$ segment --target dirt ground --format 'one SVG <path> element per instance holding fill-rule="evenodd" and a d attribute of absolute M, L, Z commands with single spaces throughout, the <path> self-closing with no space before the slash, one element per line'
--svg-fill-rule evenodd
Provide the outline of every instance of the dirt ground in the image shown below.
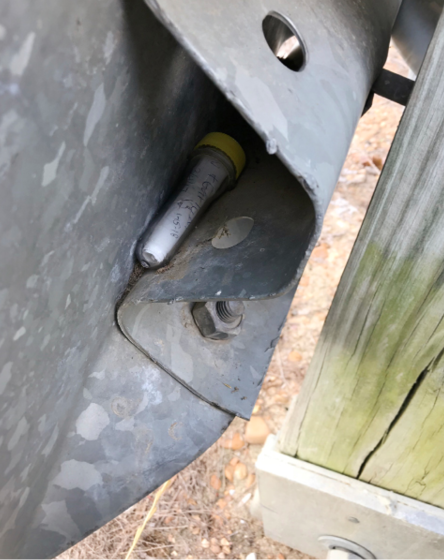
<path fill-rule="evenodd" d="M 375 98 L 372 109 L 361 119 L 325 220 L 322 234 L 303 275 L 254 410 L 255 422 L 265 424 L 271 433 L 276 433 L 281 427 L 291 399 L 298 393 L 337 286 L 363 219 L 403 111 L 401 107 L 380 98 Z M 251 516 L 249 508 L 255 489 L 255 461 L 262 446 L 246 443 L 246 422 L 236 419 L 223 437 L 202 456 L 179 474 L 169 489 L 162 497 L 156 513 L 147 526 L 131 558 L 237 558 L 242 559 L 252 552 L 259 558 L 309 558 L 303 554 L 265 537 L 261 523 Z M 153 497 L 148 496 L 95 533 L 60 556 L 64 559 L 95 558 L 124 558 L 132 542 L 135 533 L 151 505 Z M 407 76 L 407 68 L 392 46 L 386 68 Z M 249 429 L 259 435 L 252 423 Z"/>

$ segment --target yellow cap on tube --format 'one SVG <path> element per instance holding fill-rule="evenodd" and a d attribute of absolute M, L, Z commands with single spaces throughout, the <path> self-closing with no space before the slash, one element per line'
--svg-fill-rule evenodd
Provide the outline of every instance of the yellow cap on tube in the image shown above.
<path fill-rule="evenodd" d="M 244 168 L 246 161 L 245 152 L 237 141 L 227 134 L 218 132 L 213 132 L 208 134 L 196 145 L 195 149 L 201 147 L 207 146 L 216 148 L 223 152 L 232 162 L 236 171 L 236 178 L 238 178 Z"/>

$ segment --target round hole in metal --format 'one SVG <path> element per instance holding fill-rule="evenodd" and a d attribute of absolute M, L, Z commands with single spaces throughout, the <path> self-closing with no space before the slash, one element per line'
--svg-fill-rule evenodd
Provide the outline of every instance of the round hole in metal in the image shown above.
<path fill-rule="evenodd" d="M 263 21 L 262 25 L 264 36 L 268 45 L 278 60 L 288 68 L 294 71 L 300 71 L 303 67 L 306 60 L 306 56 L 303 44 L 291 23 L 283 16 L 274 12 L 266 16 Z"/>
<path fill-rule="evenodd" d="M 229 220 L 220 228 L 215 236 L 212 240 L 213 247 L 220 249 L 228 249 L 242 242 L 249 234 L 254 224 L 254 220 L 249 217 L 241 216 Z"/>

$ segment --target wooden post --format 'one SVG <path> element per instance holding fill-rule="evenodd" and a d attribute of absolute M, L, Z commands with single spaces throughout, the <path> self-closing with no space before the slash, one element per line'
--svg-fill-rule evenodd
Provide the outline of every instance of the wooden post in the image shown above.
<path fill-rule="evenodd" d="M 279 448 L 281 452 L 419 500 L 443 507 L 443 150 L 444 80 L 443 67 L 443 16 L 439 23 L 400 125 L 374 196 L 341 281 L 299 396 L 289 413 L 280 438 Z"/>

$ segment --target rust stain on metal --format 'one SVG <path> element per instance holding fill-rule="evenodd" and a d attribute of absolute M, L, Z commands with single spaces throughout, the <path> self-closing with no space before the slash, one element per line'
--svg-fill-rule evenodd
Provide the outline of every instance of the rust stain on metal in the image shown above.
<path fill-rule="evenodd" d="M 171 269 L 174 265 L 174 263 L 171 263 L 167 265 L 156 270 L 156 274 L 161 274 Z"/>
<path fill-rule="evenodd" d="M 181 439 L 176 432 L 178 431 L 176 430 L 182 426 L 183 425 L 179 422 L 175 422 L 173 423 L 172 423 L 168 431 L 170 437 L 176 441 L 180 441 Z"/>
<path fill-rule="evenodd" d="M 121 418 L 127 418 L 132 416 L 136 411 L 142 399 L 142 397 L 138 399 L 131 399 L 121 396 L 116 396 L 113 400 L 110 405 L 111 409 L 115 415 Z"/>

